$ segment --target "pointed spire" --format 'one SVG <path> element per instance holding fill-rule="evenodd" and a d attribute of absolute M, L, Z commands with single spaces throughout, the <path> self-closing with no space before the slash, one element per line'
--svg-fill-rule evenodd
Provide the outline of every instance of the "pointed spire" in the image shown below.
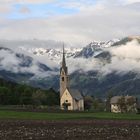
<path fill-rule="evenodd" d="M 64 43 L 63 44 L 63 54 L 62 63 L 62 67 L 65 68 L 66 67 L 65 54 Z"/>

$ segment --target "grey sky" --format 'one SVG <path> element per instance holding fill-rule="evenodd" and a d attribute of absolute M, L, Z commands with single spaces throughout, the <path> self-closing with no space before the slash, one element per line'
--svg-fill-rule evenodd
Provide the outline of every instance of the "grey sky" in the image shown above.
<path fill-rule="evenodd" d="M 63 41 L 67 43 L 84 45 L 94 40 L 101 41 L 108 40 L 114 38 L 121 38 L 127 36 L 136 35 L 140 35 L 140 0 L 95 0 L 88 0 L 90 1 L 82 0 L 70 0 L 68 1 L 64 0 L 60 1 L 56 0 L 1 0 L 0 3 L 0 39 L 35 39 L 33 38 L 39 39 L 50 40 Z"/>

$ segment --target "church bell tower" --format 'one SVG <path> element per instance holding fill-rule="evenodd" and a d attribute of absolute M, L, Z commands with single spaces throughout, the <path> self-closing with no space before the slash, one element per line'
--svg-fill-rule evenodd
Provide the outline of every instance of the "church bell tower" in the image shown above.
<path fill-rule="evenodd" d="M 68 69 L 66 65 L 65 57 L 65 53 L 64 46 L 63 44 L 63 53 L 62 62 L 60 70 L 60 99 L 61 97 L 64 92 L 66 88 L 69 88 L 69 82 Z"/>

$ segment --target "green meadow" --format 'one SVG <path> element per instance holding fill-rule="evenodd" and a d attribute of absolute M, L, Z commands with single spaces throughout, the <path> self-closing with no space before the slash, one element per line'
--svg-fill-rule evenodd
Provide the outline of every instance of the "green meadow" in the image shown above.
<path fill-rule="evenodd" d="M 52 113 L 48 112 L 31 112 L 13 111 L 1 110 L 0 113 L 0 119 L 7 119 L 24 120 L 81 120 L 79 119 L 83 120 L 102 119 L 110 119 L 127 120 L 140 120 L 140 114 L 118 114 L 103 112 L 93 112 L 95 113 L 89 112 L 57 112 Z"/>

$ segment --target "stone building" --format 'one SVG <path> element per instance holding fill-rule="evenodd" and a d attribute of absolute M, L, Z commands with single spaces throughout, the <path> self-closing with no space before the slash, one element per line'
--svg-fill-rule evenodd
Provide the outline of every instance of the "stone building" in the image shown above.
<path fill-rule="evenodd" d="M 137 112 L 137 101 L 136 97 L 130 96 L 115 96 L 111 98 L 110 102 L 111 108 L 111 112 L 117 113 L 128 112 Z"/>
<path fill-rule="evenodd" d="M 61 109 L 66 110 L 84 110 L 84 102 L 83 98 L 81 94 L 78 90 L 72 89 L 70 87 L 69 82 L 68 67 L 66 65 L 65 57 L 64 46 L 63 48 L 63 52 L 62 65 L 60 69 L 60 105 Z"/>

